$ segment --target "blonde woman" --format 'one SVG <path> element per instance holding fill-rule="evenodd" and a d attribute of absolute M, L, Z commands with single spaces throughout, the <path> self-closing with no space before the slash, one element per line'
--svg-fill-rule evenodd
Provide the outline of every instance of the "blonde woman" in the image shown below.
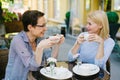
<path fill-rule="evenodd" d="M 68 60 L 71 62 L 76 60 L 77 57 L 79 59 L 77 60 L 82 60 L 82 62 L 85 62 L 95 64 L 102 68 L 102 69 L 106 70 L 106 62 L 108 59 L 110 55 L 115 44 L 114 40 L 111 37 L 110 39 L 109 32 L 109 26 L 107 17 L 105 12 L 103 11 L 99 11 L 99 10 L 88 14 L 87 20 L 87 24 L 86 26 L 87 32 L 84 32 L 79 35 L 74 45 L 70 51 L 69 50 L 68 56 Z"/>

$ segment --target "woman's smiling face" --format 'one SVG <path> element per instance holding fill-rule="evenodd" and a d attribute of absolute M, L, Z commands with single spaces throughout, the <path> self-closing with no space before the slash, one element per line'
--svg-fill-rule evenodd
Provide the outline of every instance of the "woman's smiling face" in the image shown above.
<path fill-rule="evenodd" d="M 34 28 L 33 26 L 32 33 L 35 37 L 43 37 L 45 33 L 45 32 L 47 29 L 46 25 L 46 21 L 44 17 L 40 17 L 39 19 L 38 17 L 37 24 L 35 26 Z"/>
<path fill-rule="evenodd" d="M 92 33 L 99 34 L 100 30 L 100 29 L 103 27 L 99 25 L 95 23 L 95 22 L 88 18 L 87 21 L 86 30 L 87 28 L 88 33 Z"/>

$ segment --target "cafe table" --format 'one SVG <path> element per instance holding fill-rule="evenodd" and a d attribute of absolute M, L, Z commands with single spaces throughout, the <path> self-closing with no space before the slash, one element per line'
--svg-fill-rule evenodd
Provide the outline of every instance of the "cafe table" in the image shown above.
<path fill-rule="evenodd" d="M 103 70 L 104 74 L 103 78 L 98 77 L 98 75 L 99 73 L 96 74 L 90 77 L 96 77 L 93 79 L 89 77 L 88 78 L 88 79 L 87 78 L 83 78 L 79 77 L 80 78 L 76 77 L 76 75 L 73 71 L 73 67 L 77 64 L 70 62 L 64 61 L 60 61 L 58 62 L 57 63 L 57 67 L 64 66 L 62 67 L 68 68 L 68 70 L 72 72 L 73 75 L 71 75 L 73 76 L 67 79 L 55 79 L 48 77 L 44 76 L 46 75 L 41 74 L 42 80 L 105 80 L 109 80 L 110 78 L 110 74 L 107 72 Z"/>

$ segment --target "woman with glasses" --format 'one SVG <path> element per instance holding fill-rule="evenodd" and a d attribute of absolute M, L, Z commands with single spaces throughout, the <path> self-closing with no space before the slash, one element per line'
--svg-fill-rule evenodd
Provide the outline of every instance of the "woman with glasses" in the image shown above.
<path fill-rule="evenodd" d="M 43 56 L 47 57 L 51 56 L 50 54 L 51 50 L 51 46 L 52 48 L 52 57 L 57 58 L 59 46 L 63 43 L 64 39 L 64 37 L 60 35 L 54 36 L 51 40 L 50 38 L 46 39 L 43 39 L 39 41 L 38 38 L 43 38 L 46 30 L 47 30 L 46 25 L 46 21 L 44 15 L 45 14 L 41 12 L 36 10 L 29 10 L 25 12 L 24 13 L 22 16 L 22 21 L 24 28 L 24 30 L 19 33 L 19 34 L 15 36 L 11 42 L 9 53 L 8 63 L 6 69 L 5 80 L 27 80 L 28 74 L 31 71 L 37 71 L 38 69 L 41 65 L 43 61 Z M 56 43 L 56 40 L 60 40 L 58 41 Z M 61 38 L 58 37 L 61 36 Z"/>

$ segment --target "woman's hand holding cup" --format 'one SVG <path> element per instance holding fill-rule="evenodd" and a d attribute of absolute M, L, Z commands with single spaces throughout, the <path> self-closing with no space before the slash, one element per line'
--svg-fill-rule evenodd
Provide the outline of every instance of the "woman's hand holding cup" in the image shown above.
<path fill-rule="evenodd" d="M 65 39 L 63 35 L 59 34 L 58 34 L 54 36 L 50 36 L 49 38 L 52 42 L 53 41 L 58 45 L 62 44 L 63 43 Z"/>
<path fill-rule="evenodd" d="M 87 34 L 83 34 L 84 36 L 84 40 L 88 41 L 89 37 L 89 36 L 88 32 Z"/>
<path fill-rule="evenodd" d="M 56 36 L 49 36 L 49 38 L 48 39 L 57 43 L 60 41 L 60 37 Z"/>
<path fill-rule="evenodd" d="M 77 39 L 77 44 L 80 44 L 85 41 L 89 41 L 89 38 L 90 34 L 86 33 L 82 34 L 80 34 Z"/>
<path fill-rule="evenodd" d="M 78 36 L 76 42 L 78 44 L 82 44 L 80 43 L 84 42 L 84 34 L 83 36 L 82 34 Z"/>
<path fill-rule="evenodd" d="M 38 45 L 38 47 L 47 48 L 49 48 L 55 45 L 59 45 L 63 43 L 65 39 L 63 35 L 58 34 L 54 36 L 49 36 L 49 38 L 43 40 L 42 39 Z"/>

